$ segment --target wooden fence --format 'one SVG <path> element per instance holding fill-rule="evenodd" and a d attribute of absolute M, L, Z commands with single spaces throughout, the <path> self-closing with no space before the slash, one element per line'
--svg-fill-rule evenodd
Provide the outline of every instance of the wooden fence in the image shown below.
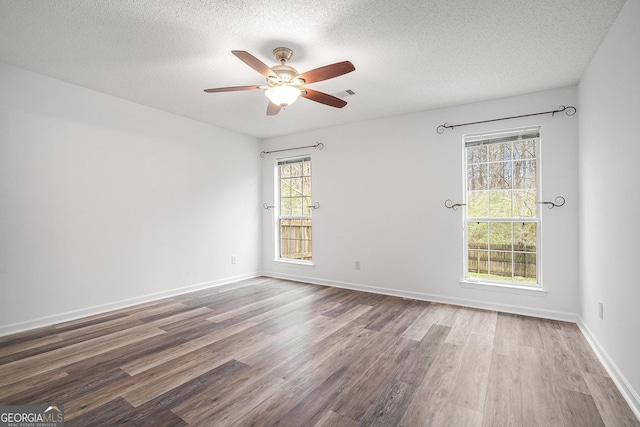
<path fill-rule="evenodd" d="M 312 260 L 312 229 L 311 220 L 300 220 L 282 219 L 280 227 L 280 240 L 281 258 L 304 260 Z"/>
<path fill-rule="evenodd" d="M 486 247 L 478 248 L 470 247 L 468 253 L 468 269 L 469 273 L 484 274 L 488 274 L 505 277 L 510 279 L 512 277 L 526 281 L 535 281 L 537 273 L 536 256 L 536 252 L 511 252 L 511 246 L 505 246 L 491 245 L 491 251 L 486 250 Z"/>

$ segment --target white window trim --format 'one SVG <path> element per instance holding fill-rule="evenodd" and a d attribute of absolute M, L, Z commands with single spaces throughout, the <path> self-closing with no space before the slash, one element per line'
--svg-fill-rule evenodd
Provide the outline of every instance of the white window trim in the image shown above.
<path fill-rule="evenodd" d="M 543 287 L 542 272 L 543 256 L 542 237 L 543 233 L 542 210 L 540 205 L 536 204 L 536 218 L 521 218 L 529 222 L 534 222 L 538 223 L 536 267 L 536 284 L 519 284 L 515 282 L 492 281 L 467 277 L 468 265 L 467 221 L 475 219 L 467 216 L 467 170 L 466 139 L 472 137 L 505 134 L 537 128 L 540 134 L 536 152 L 536 182 L 538 199 L 542 201 L 542 163 L 541 159 L 542 147 L 542 126 L 538 125 L 531 126 L 468 134 L 462 135 L 462 175 L 464 212 L 462 216 L 463 241 L 462 268 L 462 278 L 459 282 L 462 287 L 473 289 L 540 296 L 544 296 L 549 292 Z M 517 222 L 520 218 L 514 217 L 508 217 L 506 222 Z M 499 222 L 498 218 L 492 219 L 488 222 Z"/>
<path fill-rule="evenodd" d="M 277 258 L 272 261 L 275 263 L 294 266 L 302 268 L 306 268 L 313 269 L 315 268 L 315 263 L 314 261 L 302 260 L 298 260 L 282 258 Z M 279 252 L 276 252 L 276 256 L 277 254 Z M 279 248 L 276 249 L 279 250 Z"/>
<path fill-rule="evenodd" d="M 544 289 L 539 286 L 526 286 L 495 282 L 475 281 L 467 279 L 463 279 L 459 281 L 462 288 L 481 290 L 506 293 L 544 297 L 548 294 L 548 290 Z"/>

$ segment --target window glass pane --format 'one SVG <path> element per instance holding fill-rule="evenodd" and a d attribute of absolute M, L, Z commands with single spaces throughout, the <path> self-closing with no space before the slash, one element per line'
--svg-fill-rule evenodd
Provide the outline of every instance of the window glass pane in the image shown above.
<path fill-rule="evenodd" d="M 489 189 L 508 189 L 512 188 L 512 162 L 499 162 L 489 164 L 490 172 Z"/>
<path fill-rule="evenodd" d="M 513 162 L 513 189 L 535 189 L 537 185 L 536 180 L 536 162 L 535 158 L 530 160 L 520 161 Z"/>
<path fill-rule="evenodd" d="M 512 192 L 509 190 L 494 190 L 489 192 L 489 216 L 498 218 L 507 217 L 511 217 L 512 213 L 512 202 L 511 198 Z"/>
<path fill-rule="evenodd" d="M 296 163 L 293 163 L 289 166 L 291 166 L 291 176 L 294 177 L 298 177 L 302 176 L 302 163 L 300 162 Z"/>
<path fill-rule="evenodd" d="M 536 253 L 522 253 L 514 252 L 514 281 L 528 283 L 537 283 L 537 278 Z"/>
<path fill-rule="evenodd" d="M 479 218 L 488 216 L 489 202 L 489 197 L 488 192 L 484 191 L 474 191 L 468 193 L 467 205 L 468 215 L 470 217 L 475 217 Z"/>
<path fill-rule="evenodd" d="M 302 178 L 293 178 L 292 177 L 291 182 L 292 195 L 297 196 L 302 195 Z"/>
<path fill-rule="evenodd" d="M 302 190 L 304 195 L 311 195 L 311 178 L 309 177 L 304 177 L 303 180 L 303 185 Z"/>
<path fill-rule="evenodd" d="M 467 222 L 468 249 L 488 249 L 489 244 L 488 233 L 488 223 L 484 222 Z"/>
<path fill-rule="evenodd" d="M 303 214 L 306 216 L 311 216 L 312 212 L 312 208 L 310 207 L 312 204 L 312 198 L 310 197 L 304 197 L 303 200 Z"/>
<path fill-rule="evenodd" d="M 488 153 L 489 161 L 493 162 L 494 161 L 502 161 L 511 160 L 511 142 L 506 142 L 502 143 L 496 143 L 488 145 Z"/>
<path fill-rule="evenodd" d="M 488 251 L 478 250 L 469 250 L 467 264 L 468 262 L 468 268 L 469 276 L 476 278 L 488 278 Z"/>
<path fill-rule="evenodd" d="M 512 226 L 512 222 L 493 222 L 489 224 L 489 242 L 491 250 L 512 251 L 513 249 L 512 245 L 513 239 Z"/>
<path fill-rule="evenodd" d="M 304 241 L 303 242 L 303 250 L 302 259 L 307 260 L 311 260 L 312 258 L 312 241 L 310 240 L 306 240 Z"/>
<path fill-rule="evenodd" d="M 301 241 L 298 239 L 291 239 L 289 243 L 291 249 L 289 258 L 296 259 L 303 259 L 302 254 Z"/>
<path fill-rule="evenodd" d="M 518 140 L 514 142 L 514 159 L 527 159 L 536 157 L 536 143 L 537 139 L 528 139 L 524 140 Z"/>
<path fill-rule="evenodd" d="M 311 163 L 309 162 L 304 162 L 303 165 L 303 176 L 310 177 L 311 175 Z"/>
<path fill-rule="evenodd" d="M 512 252 L 505 252 L 489 251 L 489 277 L 496 280 L 507 281 L 511 281 L 513 276 L 513 269 Z"/>
<path fill-rule="evenodd" d="M 288 198 L 281 198 L 280 215 L 285 216 L 290 216 L 291 214 L 291 198 L 286 197 Z"/>
<path fill-rule="evenodd" d="M 290 197 L 291 195 L 291 184 L 289 179 L 281 179 L 280 192 L 280 196 L 283 197 Z"/>
<path fill-rule="evenodd" d="M 304 198 L 302 197 L 292 197 L 291 200 L 291 215 L 294 216 L 302 216 L 303 214 L 303 204 Z"/>
<path fill-rule="evenodd" d="M 530 190 L 514 190 L 513 193 L 514 217 L 529 218 L 533 218 L 537 217 L 537 207 L 536 192 L 535 188 Z"/>
<path fill-rule="evenodd" d="M 289 164 L 285 165 L 281 165 L 280 168 L 280 175 L 282 178 L 286 178 L 290 177 L 290 174 L 291 168 Z"/>
<path fill-rule="evenodd" d="M 467 148 L 467 164 L 478 163 L 483 163 L 487 161 L 487 147 L 481 145 L 479 146 L 474 146 Z"/>
<path fill-rule="evenodd" d="M 481 190 L 488 189 L 488 174 L 487 176 L 488 164 L 474 164 L 467 167 L 467 189 L 470 191 Z"/>
<path fill-rule="evenodd" d="M 531 252 L 535 253 L 537 248 L 537 224 L 532 222 L 525 222 L 523 223 L 514 223 L 514 251 L 527 252 Z"/>
<path fill-rule="evenodd" d="M 289 231 L 291 224 L 292 220 L 286 219 L 282 219 L 280 220 L 281 232 L 281 236 L 288 239 L 289 237 Z"/>
<path fill-rule="evenodd" d="M 290 239 L 281 239 L 280 242 L 280 249 L 281 255 L 279 255 L 283 258 L 291 258 L 291 249 L 289 246 Z"/>
<path fill-rule="evenodd" d="M 303 220 L 300 220 L 300 224 L 303 229 L 304 232 L 302 236 L 303 239 L 311 240 L 312 234 L 312 224 L 311 220 L 307 219 Z"/>

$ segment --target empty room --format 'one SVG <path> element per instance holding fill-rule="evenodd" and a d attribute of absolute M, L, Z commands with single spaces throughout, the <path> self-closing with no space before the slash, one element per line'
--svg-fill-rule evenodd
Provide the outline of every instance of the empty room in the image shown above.
<path fill-rule="evenodd" d="M 327 1 L 323 2 L 194 1 L 0 0 L 0 426 L 640 426 L 640 288 L 634 278 L 640 226 L 637 220 L 640 171 L 630 161 L 640 154 L 640 0 Z"/>

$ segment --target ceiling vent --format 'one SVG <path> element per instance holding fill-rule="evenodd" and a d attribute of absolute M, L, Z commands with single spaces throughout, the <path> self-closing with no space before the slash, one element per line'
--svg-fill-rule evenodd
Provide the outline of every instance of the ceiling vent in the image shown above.
<path fill-rule="evenodd" d="M 331 94 L 334 96 L 339 98 L 343 98 L 349 96 L 355 95 L 356 93 L 355 91 L 351 89 L 349 89 L 335 93 Z"/>

